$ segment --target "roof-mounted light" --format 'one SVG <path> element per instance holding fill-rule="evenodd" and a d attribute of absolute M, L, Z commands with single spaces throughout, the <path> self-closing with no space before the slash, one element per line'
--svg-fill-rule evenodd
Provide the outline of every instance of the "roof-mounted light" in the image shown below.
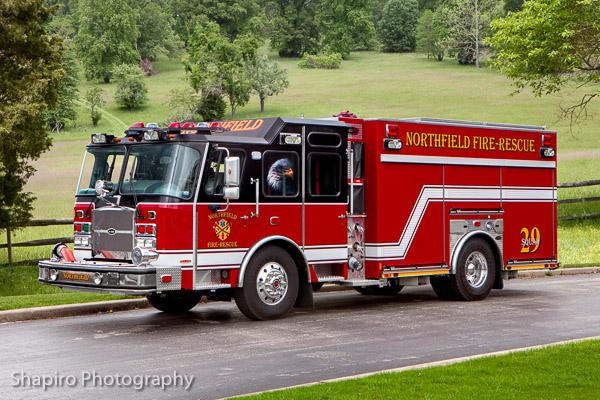
<path fill-rule="evenodd" d="M 181 123 L 179 122 L 174 122 L 169 125 L 169 128 L 181 128 Z"/>
<path fill-rule="evenodd" d="M 144 134 L 144 140 L 149 141 L 153 141 L 160 140 L 161 138 L 160 132 L 157 130 L 153 130 L 149 131 L 145 131 Z"/>
<path fill-rule="evenodd" d="M 114 140 L 114 135 L 108 135 L 105 133 L 101 133 L 99 134 L 92 134 L 91 137 L 91 142 L 95 144 L 105 144 L 110 143 Z"/>

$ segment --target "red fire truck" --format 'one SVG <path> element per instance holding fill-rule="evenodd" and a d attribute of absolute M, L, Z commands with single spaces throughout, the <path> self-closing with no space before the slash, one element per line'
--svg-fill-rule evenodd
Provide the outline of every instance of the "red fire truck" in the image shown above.
<path fill-rule="evenodd" d="M 366 295 L 394 295 L 407 285 L 430 285 L 442 299 L 480 300 L 524 269 L 557 268 L 556 213 L 556 133 L 543 127 L 422 118 L 394 119 L 359 119 L 347 111 L 333 118 L 317 119 L 267 118 L 172 126 L 164 129 L 135 123 L 121 138 L 106 134 L 94 134 L 86 152 L 76 193 L 73 252 L 63 244 L 55 246 L 50 260 L 39 262 L 39 282 L 68 289 L 119 294 L 146 295 L 153 307 L 166 312 L 184 312 L 195 306 L 202 297 L 235 302 L 247 317 L 260 320 L 281 317 L 295 307 L 313 307 L 313 291 L 325 283 L 349 286 Z"/>

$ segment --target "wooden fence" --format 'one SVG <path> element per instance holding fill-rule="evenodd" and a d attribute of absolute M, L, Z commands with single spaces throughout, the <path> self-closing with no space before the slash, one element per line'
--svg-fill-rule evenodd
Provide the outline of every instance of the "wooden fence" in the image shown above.
<path fill-rule="evenodd" d="M 600 180 L 590 180 L 588 181 L 583 181 L 562 183 L 558 184 L 558 188 L 562 189 L 579 187 L 600 185 Z M 578 198 L 558 200 L 558 204 L 568 204 L 588 202 L 600 201 L 600 197 L 589 197 L 585 198 Z M 557 218 L 560 220 L 571 220 L 581 218 L 587 218 L 600 217 L 600 213 L 590 213 L 586 214 L 576 214 L 560 216 Z"/>
<path fill-rule="evenodd" d="M 7 244 L 0 244 L 0 249 L 8 248 L 8 264 L 2 264 L 0 267 L 5 266 L 12 266 L 13 262 L 12 257 L 12 247 L 27 247 L 47 245 L 52 245 L 60 242 L 69 243 L 73 243 L 73 237 L 69 237 L 42 239 L 16 243 L 11 243 L 11 231 L 7 229 Z M 28 227 L 39 226 L 66 225 L 73 224 L 73 219 L 68 218 L 64 219 L 33 220 L 27 225 Z M 600 185 L 600 180 L 592 180 L 586 181 L 570 182 L 558 184 L 558 189 L 563 189 L 579 187 Z M 590 197 L 586 198 L 578 198 L 558 200 L 558 204 L 568 204 L 597 201 L 600 201 L 600 197 Z M 590 213 L 588 214 L 578 214 L 559 216 L 558 220 L 570 220 L 580 218 L 589 218 L 600 217 L 600 213 Z M 26 262 L 36 262 L 39 260 L 29 260 Z"/>
<path fill-rule="evenodd" d="M 6 244 L 0 244 L 0 249 L 8 248 L 8 264 L 2 264 L 0 267 L 5 266 L 12 266 L 13 262 L 12 251 L 14 247 L 31 247 L 47 245 L 53 245 L 60 242 L 67 243 L 72 243 L 74 240 L 73 236 L 67 237 L 33 240 L 24 242 L 12 243 L 11 236 L 11 230 L 7 228 L 6 233 L 7 240 Z M 71 217 L 64 219 L 31 220 L 26 227 L 63 225 L 72 225 L 74 221 Z M 28 260 L 25 262 L 36 262 L 39 260 Z"/>

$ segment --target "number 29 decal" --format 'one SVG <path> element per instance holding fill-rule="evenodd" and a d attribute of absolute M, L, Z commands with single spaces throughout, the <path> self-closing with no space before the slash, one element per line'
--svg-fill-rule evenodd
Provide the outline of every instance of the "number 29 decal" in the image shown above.
<path fill-rule="evenodd" d="M 540 231 L 537 227 L 533 227 L 530 232 L 529 229 L 524 226 L 521 230 L 520 234 L 523 235 L 521 239 L 521 253 L 535 253 L 538 249 L 540 245 L 541 239 L 541 235 Z"/>

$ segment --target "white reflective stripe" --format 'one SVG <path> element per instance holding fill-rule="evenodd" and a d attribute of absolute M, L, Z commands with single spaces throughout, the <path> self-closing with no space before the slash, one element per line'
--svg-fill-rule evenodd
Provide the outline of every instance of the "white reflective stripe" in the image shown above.
<path fill-rule="evenodd" d="M 481 158 L 461 157 L 419 156 L 415 155 L 381 154 L 381 162 L 410 163 L 438 164 L 457 165 L 488 166 L 525 167 L 546 168 L 556 168 L 556 161 L 526 160 Z"/>
<path fill-rule="evenodd" d="M 347 261 L 348 254 L 348 250 L 347 245 L 334 245 L 330 246 L 306 246 L 304 251 L 306 259 L 310 263 L 315 263 L 331 261 L 331 262 L 335 261 L 342 262 Z"/>
<path fill-rule="evenodd" d="M 204 253 L 227 252 L 225 253 L 241 252 L 245 252 L 249 250 L 249 248 L 217 248 L 213 249 L 199 249 L 198 254 Z M 193 249 L 187 249 L 165 250 L 161 249 L 159 252 L 162 254 L 182 254 L 182 255 L 186 254 L 193 255 Z"/>
<path fill-rule="evenodd" d="M 365 256 L 368 260 L 388 258 L 404 259 L 419 227 L 428 205 L 432 201 L 452 200 L 486 202 L 516 201 L 521 202 L 543 202 L 556 200 L 556 187 L 540 187 L 528 188 L 510 187 L 506 189 L 499 187 L 464 187 L 454 186 L 445 188 L 441 185 L 423 187 L 399 241 L 395 243 L 365 243 Z"/>
<path fill-rule="evenodd" d="M 538 190 L 518 189 L 502 189 L 502 200 L 523 200 L 527 199 L 532 200 L 555 200 L 557 192 L 555 189 Z"/>
<path fill-rule="evenodd" d="M 207 253 L 198 253 L 198 266 L 205 266 L 240 265 L 246 252 L 207 252 Z M 159 257 L 157 261 L 152 264 L 170 266 L 174 265 L 181 265 L 183 259 L 192 257 L 193 252 L 172 254 L 166 253 L 159 251 Z"/>

